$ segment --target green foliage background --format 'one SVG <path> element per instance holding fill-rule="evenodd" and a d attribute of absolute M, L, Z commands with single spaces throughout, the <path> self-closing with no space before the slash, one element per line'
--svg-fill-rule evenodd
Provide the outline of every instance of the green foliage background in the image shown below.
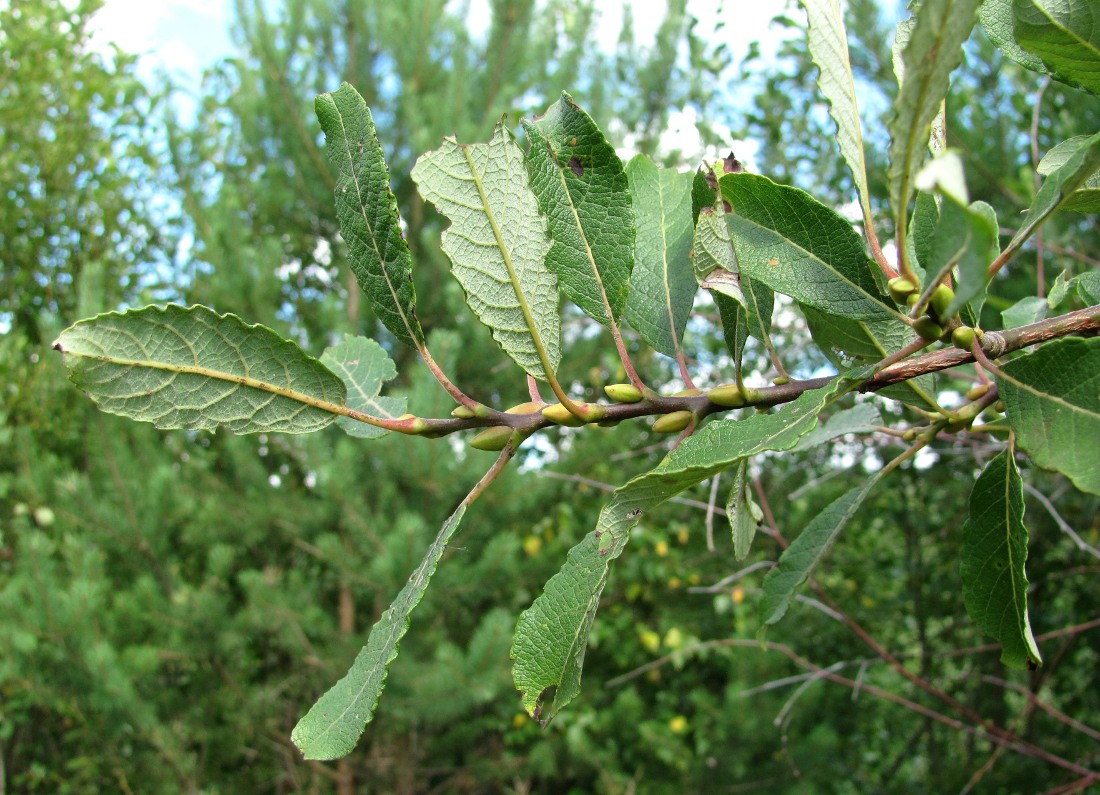
<path fill-rule="evenodd" d="M 499 406 L 527 399 L 514 374 L 484 367 L 500 358 L 488 332 L 470 319 L 436 242 L 443 223 L 417 196 L 409 174 L 414 159 L 449 134 L 480 141 L 504 109 L 512 120 L 541 111 L 567 87 L 591 115 L 653 152 L 671 109 L 688 105 L 762 143 L 760 171 L 840 204 L 852 196 L 801 38 L 784 45 L 778 66 L 751 55 L 741 74 L 758 73 L 761 87 L 748 107 L 730 111 L 724 51 L 706 40 L 715 20 L 695 21 L 673 0 L 652 50 L 634 45 L 628 26 L 614 56 L 592 47 L 594 3 L 498 1 L 486 40 L 472 40 L 464 18 L 440 1 L 325 3 L 237 3 L 236 54 L 207 74 L 196 119 L 173 119 L 160 87 L 142 86 L 127 55 L 105 58 L 88 48 L 85 27 L 97 3 L 20 0 L 0 16 L 0 105 L 0 416 L 0 780 L 13 792 L 496 792 L 932 792 L 961 790 L 993 748 L 889 702 L 823 682 L 755 690 L 800 671 L 783 656 L 756 648 L 753 597 L 765 570 L 707 591 L 737 570 L 721 516 L 707 545 L 708 484 L 647 516 L 605 593 L 579 699 L 544 731 L 520 713 L 506 660 L 514 619 L 590 527 L 611 485 L 652 468 L 664 453 L 631 423 L 595 434 L 562 431 L 556 451 L 540 450 L 539 472 L 511 473 L 474 505 L 424 601 L 377 716 L 355 755 L 335 766 L 303 762 L 288 740 L 293 723 L 343 670 L 440 525 L 475 479 L 462 446 L 395 436 L 371 445 L 333 431 L 306 437 L 168 433 L 99 413 L 67 381 L 45 344 L 67 323 L 105 308 L 180 298 L 267 324 L 315 353 L 350 330 L 386 343 L 404 379 L 396 389 L 419 416 L 445 416 L 453 402 L 357 301 L 331 207 L 333 179 L 312 114 L 313 96 L 349 80 L 374 110 L 415 259 L 420 314 L 442 367 Z M 980 713 L 1065 757 L 1096 764 L 1096 739 L 1025 707 L 1020 685 L 1082 721 L 1100 713 L 1100 633 L 1070 634 L 1044 645 L 1047 666 L 1030 676 L 1004 672 L 985 642 L 964 615 L 957 564 L 968 487 L 983 452 L 945 441 L 929 469 L 902 468 L 872 496 L 817 578 L 835 601 L 913 669 Z M 1034 196 L 1028 131 L 1036 92 L 1044 92 L 1038 151 L 1100 126 L 1100 106 L 1006 62 L 979 34 L 966 47 L 966 66 L 953 88 L 949 142 L 963 150 L 972 193 L 1011 219 Z M 1091 620 L 1100 597 L 1095 561 L 1076 548 L 1041 504 L 1028 497 L 1030 599 L 1036 635 Z M 889 450 L 857 441 L 770 461 L 762 485 L 778 527 L 795 530 L 859 479 L 866 461 L 891 457 Z M 863 682 L 924 702 L 835 618 L 802 602 L 767 638 Z M 1065 268 L 1081 273 L 1098 263 L 1058 251 L 1097 251 L 1096 217 L 1065 214 L 1043 230 L 1047 247 L 998 283 L 985 311 L 1001 311 Z M 889 26 L 876 2 L 849 3 L 855 62 L 873 114 L 893 89 Z M 1088 543 L 1100 545 L 1099 505 L 1056 476 L 1035 470 L 1025 474 Z M 1006 753 L 982 779 L 983 792 L 1038 791 L 1059 781 L 1045 764 Z M 604 383 L 623 380 L 603 341 L 580 337 L 569 352 L 569 372 L 593 400 Z M 711 326 L 689 332 L 690 358 L 702 368 L 724 367 L 721 338 Z M 794 326 L 776 344 L 801 374 L 823 365 L 797 344 L 804 331 Z M 885 204 L 884 163 L 871 160 L 872 193 Z M 779 554 L 771 542 L 758 544 L 747 566 Z M 869 154 L 886 152 L 884 133 L 871 126 Z M 663 663 L 620 683 L 615 679 L 659 658 Z M 641 360 L 650 373 L 668 364 Z"/>

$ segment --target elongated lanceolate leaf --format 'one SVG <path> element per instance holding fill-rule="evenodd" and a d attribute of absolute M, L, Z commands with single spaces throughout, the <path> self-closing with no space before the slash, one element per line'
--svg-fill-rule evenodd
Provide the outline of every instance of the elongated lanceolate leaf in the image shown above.
<path fill-rule="evenodd" d="M 1064 151 L 1060 156 L 1065 157 L 1064 162 L 1046 177 L 1016 234 L 1006 248 L 1014 249 L 1023 244 L 1046 219 L 1070 200 L 1074 194 L 1100 167 L 1100 133 L 1081 139 L 1072 151 Z"/>
<path fill-rule="evenodd" d="M 631 324 L 651 348 L 670 356 L 677 355 L 697 289 L 690 261 L 693 232 L 692 217 L 692 174 L 659 168 L 645 155 L 636 155 L 626 168 L 631 192 L 637 230 L 635 261 L 626 313 Z"/>
<path fill-rule="evenodd" d="M 980 0 L 925 0 L 917 8 L 900 56 L 904 77 L 894 104 L 895 114 L 888 127 L 891 137 L 890 160 L 890 190 L 895 216 L 900 226 L 906 224 L 914 178 L 927 154 L 933 122 L 947 93 L 950 75 L 963 59 L 963 46 L 976 22 Z"/>
<path fill-rule="evenodd" d="M 1064 209 L 1093 213 L 1100 212 L 1100 172 L 1094 172 L 1073 193 L 1069 195 L 1063 205 Z M 1083 136 L 1076 136 L 1060 143 L 1047 152 L 1038 165 L 1037 169 L 1038 173 L 1045 176 L 1053 173 L 1068 160 L 1087 137 Z"/>
<path fill-rule="evenodd" d="M 316 114 L 326 135 L 327 154 L 338 170 L 335 194 L 337 213 L 342 235 L 347 243 L 351 267 L 374 312 L 390 332 L 405 343 L 415 347 L 423 343 L 423 332 L 416 317 L 411 255 L 401 232 L 398 208 L 388 181 L 388 170 L 370 111 L 362 98 L 350 84 L 344 82 L 338 91 L 319 95 L 315 102 Z"/>
<path fill-rule="evenodd" d="M 1039 466 L 1063 472 L 1080 490 L 1100 495 L 1100 355 L 1100 339 L 1065 338 L 1047 343 L 1036 351 L 1007 363 L 996 378 L 1000 394 L 1005 404 L 1007 417 L 1016 432 L 1019 444 Z"/>
<path fill-rule="evenodd" d="M 892 319 L 858 320 L 822 312 L 802 304 L 801 309 L 807 321 L 811 335 L 824 354 L 839 370 L 844 371 L 878 361 L 898 351 L 916 339 L 916 334 L 907 325 Z M 880 390 L 880 394 L 931 409 L 937 409 L 934 399 L 936 378 L 933 374 L 912 379 Z"/>
<path fill-rule="evenodd" d="M 388 419 L 396 419 L 405 413 L 406 401 L 404 397 L 379 396 L 382 384 L 396 376 L 396 366 L 378 343 L 368 338 L 345 335 L 345 339 L 338 345 L 325 350 L 320 361 L 343 380 L 347 391 L 347 407 L 376 417 Z M 386 429 L 357 421 L 345 416 L 339 416 L 335 422 L 349 435 L 360 438 L 378 438 L 388 433 Z"/>
<path fill-rule="evenodd" d="M 748 476 L 748 459 L 743 459 L 735 469 L 734 482 L 729 493 L 726 506 L 726 513 L 731 529 L 735 560 L 742 561 L 748 555 L 759 524 L 763 517 L 763 512 L 754 502 L 749 490 Z"/>
<path fill-rule="evenodd" d="M 531 186 L 547 219 L 554 243 L 546 259 L 547 267 L 558 276 L 561 290 L 587 314 L 608 328 L 619 319 L 626 308 L 631 273 L 634 263 L 635 225 L 627 179 L 621 160 L 591 118 L 564 92 L 561 99 L 536 121 L 523 123 L 531 145 L 526 160 Z"/>
<path fill-rule="evenodd" d="M 513 676 L 525 709 L 534 717 L 542 717 L 549 690 L 557 688 L 544 721 L 548 721 L 578 694 L 587 638 L 609 573 L 609 563 L 620 555 L 643 513 L 747 457 L 766 450 L 788 450 L 817 425 L 817 415 L 835 399 L 861 384 L 871 373 L 869 368 L 849 378 L 839 378 L 824 388 L 808 391 L 773 414 L 756 414 L 741 420 L 713 421 L 688 438 L 655 469 L 628 482 L 617 490 L 600 515 L 596 529 L 570 551 L 564 567 L 546 583 L 544 591 L 519 618 L 512 646 Z"/>
<path fill-rule="evenodd" d="M 214 429 L 222 426 L 236 433 L 274 432 L 301 433 L 322 429 L 334 420 L 333 408 L 344 406 L 345 390 L 342 380 L 294 344 L 261 325 L 248 325 L 235 315 L 220 315 L 204 306 L 185 307 L 170 304 L 163 308 L 151 307 L 119 313 L 109 313 L 78 322 L 61 333 L 53 347 L 63 353 L 72 381 L 89 395 L 102 410 L 172 429 Z"/>
<path fill-rule="evenodd" d="M 819 70 L 818 87 L 829 103 L 830 113 L 837 125 L 837 142 L 853 177 L 865 219 L 870 219 L 870 203 L 860 119 L 842 9 L 840 0 L 800 0 L 807 13 L 808 21 L 807 37 L 810 53 Z"/>
<path fill-rule="evenodd" d="M 452 222 L 443 235 L 442 247 L 452 261 L 452 271 L 465 291 L 469 306 L 505 351 L 524 371 L 543 381 L 556 370 L 560 359 L 560 323 L 556 277 L 546 266 L 546 256 L 552 245 L 545 217 L 540 214 L 538 202 L 530 187 L 522 153 L 502 121 L 498 123 L 488 144 L 460 144 L 452 137 L 446 138 L 441 148 L 420 156 L 411 173 L 422 195 Z"/>
<path fill-rule="evenodd" d="M 319 699 L 295 727 L 291 739 L 307 759 L 335 759 L 346 755 L 353 750 L 367 723 L 372 719 L 387 678 L 389 664 L 398 656 L 399 644 L 410 624 L 410 615 L 421 600 L 451 537 L 457 529 L 468 505 L 464 500 L 445 523 L 419 566 L 413 573 L 405 586 L 371 630 L 367 643 L 359 653 L 347 674 Z"/>
<path fill-rule="evenodd" d="M 1002 662 L 1011 668 L 1033 668 L 1041 663 L 1041 657 L 1031 630 L 1027 609 L 1028 582 L 1024 567 L 1027 557 L 1028 532 L 1023 522 L 1024 509 L 1023 485 L 1010 447 L 991 460 L 976 482 L 970 496 L 969 516 L 963 527 L 963 546 L 961 556 L 961 574 L 964 602 L 968 615 L 987 634 L 997 639 L 1002 645 Z"/>
<path fill-rule="evenodd" d="M 762 635 L 767 626 L 777 623 L 786 613 L 797 591 L 808 578 L 816 566 L 832 547 L 840 533 L 859 509 L 865 497 L 882 476 L 876 474 L 861 486 L 851 490 L 837 499 L 819 513 L 814 518 L 783 553 L 775 567 L 768 572 L 764 579 L 758 610 Z"/>
<path fill-rule="evenodd" d="M 898 313 L 884 304 L 873 277 L 862 239 L 849 222 L 799 189 L 775 184 L 766 178 L 751 174 L 738 173 L 721 176 L 720 183 L 721 196 L 731 205 L 731 213 L 726 214 L 740 271 L 776 290 L 823 311 L 856 319 L 897 317 Z"/>
<path fill-rule="evenodd" d="M 1013 0 L 1013 29 L 1015 40 L 1020 47 L 1039 57 L 1057 78 L 1100 96 L 1100 8 L 1094 0 Z"/>

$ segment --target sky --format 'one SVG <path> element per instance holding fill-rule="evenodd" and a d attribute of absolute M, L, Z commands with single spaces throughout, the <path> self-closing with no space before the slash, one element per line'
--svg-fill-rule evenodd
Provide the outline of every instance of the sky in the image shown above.
<path fill-rule="evenodd" d="M 147 77 L 166 71 L 184 91 L 175 94 L 180 114 L 190 116 L 188 93 L 197 95 L 201 71 L 233 51 L 228 32 L 233 13 L 232 0 L 107 0 L 92 22 L 96 42 L 103 47 L 112 41 L 125 51 L 141 55 L 140 70 Z M 773 51 L 784 31 L 769 26 L 770 20 L 786 8 L 786 0 L 689 0 L 688 9 L 706 26 L 724 16 L 726 23 L 720 35 L 726 36 L 736 64 L 744 55 L 750 41 L 761 40 L 763 52 Z M 608 52 L 614 48 L 622 22 L 624 5 L 632 6 L 636 39 L 643 44 L 652 42 L 663 15 L 652 12 L 654 0 L 609 0 L 600 4 L 599 39 Z M 673 115 L 660 147 L 666 151 L 679 150 L 689 157 L 704 154 L 695 129 L 693 108 Z M 470 0 L 469 25 L 474 33 L 488 29 L 489 0 Z M 732 141 L 739 158 L 751 169 L 756 148 L 751 142 Z M 708 159 L 720 156 L 717 151 L 704 153 Z"/>
<path fill-rule="evenodd" d="M 104 41 L 112 40 L 126 51 L 144 54 L 151 65 L 183 74 L 195 73 L 230 51 L 231 45 L 227 32 L 232 15 L 232 3 L 228 0 L 106 0 L 93 25 Z M 688 10 L 702 21 L 717 20 L 719 12 L 728 20 L 724 32 L 736 57 L 743 55 L 749 41 L 760 39 L 766 42 L 778 40 L 779 32 L 768 28 L 771 18 L 785 9 L 786 0 L 760 0 L 756 2 L 741 0 L 689 0 Z M 610 0 L 600 6 L 600 38 L 609 50 L 613 47 L 621 24 L 623 5 L 633 6 L 635 31 L 640 42 L 652 41 L 662 16 L 651 12 L 654 0 L 623 0 L 622 4 Z M 489 16 L 489 0 L 470 0 L 470 26 L 472 30 L 486 29 Z"/>

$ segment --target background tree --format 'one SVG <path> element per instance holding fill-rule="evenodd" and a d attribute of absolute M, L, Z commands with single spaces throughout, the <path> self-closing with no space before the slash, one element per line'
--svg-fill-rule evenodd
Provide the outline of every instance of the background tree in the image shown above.
<path fill-rule="evenodd" d="M 944 437 L 929 470 L 900 469 L 889 492 L 875 492 L 819 577 L 822 593 L 768 637 L 828 671 L 755 650 L 753 596 L 777 547 L 765 542 L 740 566 L 733 564 L 715 495 L 710 483 L 648 515 L 604 596 L 581 696 L 544 731 L 517 712 L 506 660 L 513 619 L 591 526 L 608 487 L 653 467 L 667 450 L 632 422 L 594 435 L 565 432 L 531 454 L 541 473 L 510 474 L 471 509 L 459 545 L 433 581 L 376 718 L 355 755 L 338 768 L 299 761 L 289 730 L 319 692 L 338 677 L 469 482 L 461 447 L 398 437 L 367 447 L 335 433 L 304 437 L 161 434 L 91 412 L 76 392 L 60 384 L 57 363 L 9 332 L 2 365 L 11 373 L 4 440 L 13 450 L 0 493 L 11 527 L 0 597 L 16 620 L 1 627 L 15 653 L 4 670 L 4 772 L 14 787 L 52 791 L 99 789 L 337 791 L 374 784 L 381 791 L 692 791 L 724 783 L 769 791 L 958 790 L 972 778 L 1007 791 L 1048 786 L 1051 767 L 940 726 L 930 714 L 944 705 L 906 681 L 851 632 L 858 623 L 923 679 L 1045 749 L 1089 765 L 1093 735 L 1037 708 L 1040 703 L 1080 719 L 1097 712 L 1087 606 L 1095 602 L 1093 565 L 1058 522 L 1096 546 L 1095 498 L 1069 492 L 1060 476 L 1027 475 L 1055 504 L 1029 503 L 1035 632 L 1070 630 L 1051 642 L 1064 644 L 1033 677 L 1004 673 L 984 643 L 962 612 L 956 564 L 968 480 L 990 446 Z M 467 315 L 435 242 L 443 223 L 417 198 L 409 174 L 415 156 L 456 131 L 461 141 L 485 138 L 498 112 L 537 113 L 565 86 L 605 125 L 617 117 L 651 152 L 671 105 L 698 101 L 708 120 L 740 127 L 737 117 L 716 118 L 703 56 L 711 53 L 677 4 L 650 55 L 625 40 L 614 57 L 590 47 L 591 6 L 501 2 L 484 43 L 437 2 L 392 11 L 386 4 L 292 4 L 266 17 L 264 4 L 238 5 L 238 55 L 210 74 L 196 122 L 170 125 L 173 162 L 194 242 L 177 289 L 185 297 L 265 323 L 316 351 L 345 329 L 378 337 L 403 366 L 409 357 L 356 300 L 332 208 L 332 182 L 310 107 L 313 95 L 351 78 L 372 104 L 417 263 L 416 280 L 433 351 L 446 370 L 496 406 L 526 399 L 515 377 L 483 367 L 499 350 Z M 1029 129 L 1034 79 L 1007 66 L 985 74 L 992 52 L 975 49 L 973 95 L 951 113 L 949 132 L 974 146 L 967 170 L 973 189 L 1009 219 L 1035 189 L 1018 131 Z M 776 77 L 755 101 L 765 172 L 842 204 L 851 197 L 804 51 L 791 44 L 790 78 Z M 787 536 L 894 450 L 852 438 L 839 447 L 782 458 L 751 474 L 770 532 Z M 890 28 L 871 3 L 852 3 L 868 91 L 891 94 Z M 625 378 L 599 341 L 581 339 L 569 355 L 575 390 L 591 401 L 604 383 Z M 425 372 L 402 366 L 396 389 L 386 389 L 423 416 L 444 416 L 453 403 Z M 795 310 L 786 308 L 775 341 L 789 370 L 805 377 L 828 365 L 808 347 Z M 714 384 L 731 368 L 715 325 L 700 324 L 687 339 L 686 358 Z M 998 284 L 988 304 L 1000 309 L 1036 287 L 1034 273 Z M 1054 114 L 1049 141 L 1090 128 L 1078 93 L 1074 114 Z M 1065 251 L 1091 229 L 1068 216 L 1045 239 Z M 974 174 L 987 154 L 1013 186 L 988 193 Z M 135 291 L 91 295 L 85 314 L 115 303 L 161 297 Z M 149 268 L 119 265 L 107 284 L 147 284 Z M 676 378 L 676 365 L 656 355 L 640 364 L 662 382 Z M 770 378 L 768 352 L 752 342 L 745 357 Z M 875 697 L 875 687 L 919 703 L 923 714 Z M 857 689 L 830 688 L 827 674 L 859 681 Z M 673 56 L 684 36 L 692 63 Z"/>

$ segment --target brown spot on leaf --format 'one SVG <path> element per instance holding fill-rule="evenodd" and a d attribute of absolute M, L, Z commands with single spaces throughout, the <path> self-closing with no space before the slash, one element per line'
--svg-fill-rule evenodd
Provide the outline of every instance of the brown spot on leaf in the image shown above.
<path fill-rule="evenodd" d="M 741 173 L 743 169 L 741 162 L 737 160 L 732 150 L 726 157 L 723 162 L 723 167 L 724 173 Z"/>
<path fill-rule="evenodd" d="M 723 199 L 723 208 L 726 213 L 732 213 L 732 206 L 728 201 Z"/>
<path fill-rule="evenodd" d="M 718 189 L 718 183 L 716 175 L 711 170 L 707 170 L 705 176 L 705 180 L 708 187 L 712 190 L 717 191 Z"/>
<path fill-rule="evenodd" d="M 705 206 L 700 208 L 700 215 L 705 216 L 709 216 L 713 214 L 714 208 L 709 206 Z"/>
<path fill-rule="evenodd" d="M 584 169 L 579 159 L 575 156 L 572 156 L 568 162 L 568 166 L 575 176 L 580 177 L 584 175 Z"/>
<path fill-rule="evenodd" d="M 780 265 L 780 261 L 777 259 L 773 258 L 769 260 L 767 264 L 770 266 L 776 266 Z"/>
<path fill-rule="evenodd" d="M 572 137 L 569 145 L 574 147 L 577 145 L 577 141 L 576 137 Z"/>

